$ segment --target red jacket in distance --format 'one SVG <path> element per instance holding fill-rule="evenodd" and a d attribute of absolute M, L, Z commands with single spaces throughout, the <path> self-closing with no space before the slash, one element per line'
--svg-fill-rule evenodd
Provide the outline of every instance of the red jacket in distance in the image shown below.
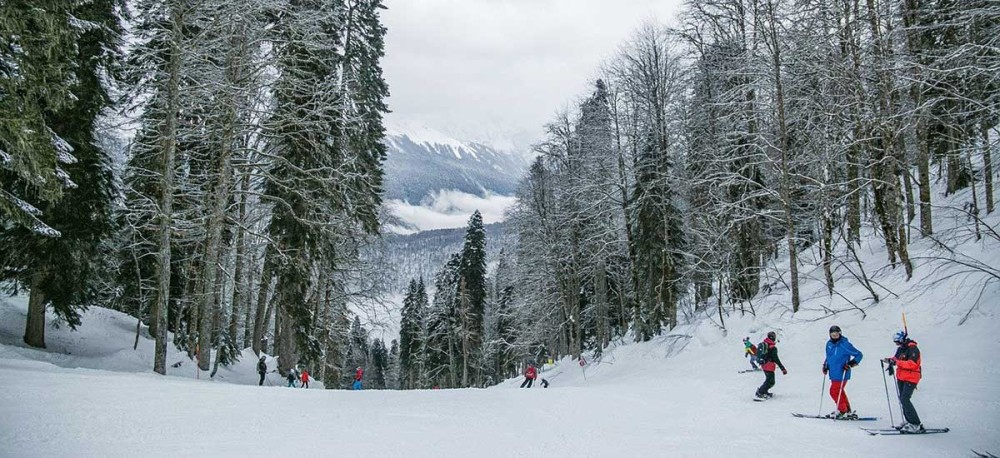
<path fill-rule="evenodd" d="M 921 378 L 921 359 L 920 352 L 915 341 L 907 339 L 903 345 L 899 346 L 895 355 L 897 369 L 896 374 L 897 380 L 917 384 Z"/>
<path fill-rule="evenodd" d="M 308 383 L 309 379 L 309 374 L 307 370 L 303 369 L 301 375 L 301 381 L 307 383 Z"/>
<path fill-rule="evenodd" d="M 355 377 L 355 381 L 361 381 L 363 377 L 363 372 L 364 372 L 362 368 L 358 368 L 356 371 Z"/>
<path fill-rule="evenodd" d="M 537 372 L 535 367 L 533 366 L 529 366 L 525 371 L 524 376 L 528 379 L 535 379 L 537 376 Z"/>

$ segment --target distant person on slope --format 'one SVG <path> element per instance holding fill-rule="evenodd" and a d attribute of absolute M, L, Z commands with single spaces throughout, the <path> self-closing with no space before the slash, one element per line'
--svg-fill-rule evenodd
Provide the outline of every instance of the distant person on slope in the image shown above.
<path fill-rule="evenodd" d="M 756 348 L 750 340 L 750 337 L 746 337 L 743 341 L 745 348 L 745 358 L 749 356 L 750 363 L 753 371 L 760 370 L 756 363 Z"/>
<path fill-rule="evenodd" d="M 362 390 L 363 368 L 359 366 L 356 369 L 354 381 L 352 385 L 352 390 Z"/>
<path fill-rule="evenodd" d="M 525 379 L 520 386 L 520 388 L 531 388 L 533 383 L 537 376 L 537 371 L 534 364 L 529 363 L 524 373 Z"/>
<path fill-rule="evenodd" d="M 267 366 L 265 360 L 266 356 L 262 355 L 259 360 L 257 364 L 257 370 L 260 376 L 259 386 L 262 386 L 264 382 L 267 370 Z"/>
<path fill-rule="evenodd" d="M 301 376 L 300 378 L 302 386 L 302 388 L 308 388 L 309 378 L 309 374 L 307 369 L 303 368 L 301 372 Z"/>
<path fill-rule="evenodd" d="M 287 387 L 295 387 L 295 383 L 298 377 L 295 368 L 290 368 L 286 376 L 288 384 Z"/>
<path fill-rule="evenodd" d="M 894 357 L 882 360 L 889 365 L 888 371 L 891 376 L 895 372 L 899 396 L 905 422 L 896 429 L 909 433 L 917 433 L 922 432 L 924 428 L 910 399 L 921 378 L 921 356 L 916 342 L 909 339 L 907 333 L 899 330 L 892 339 L 897 346 L 897 350 Z M 894 372 L 893 366 L 897 367 Z"/>
<path fill-rule="evenodd" d="M 783 375 L 787 375 L 787 371 L 779 359 L 776 344 L 776 333 L 773 331 L 767 333 L 767 337 L 763 342 L 768 347 L 764 354 L 759 356 L 762 362 L 762 368 L 765 373 L 765 380 L 761 386 L 757 389 L 756 396 L 759 399 L 767 399 L 773 396 L 769 391 L 775 384 L 775 371 L 776 367 L 781 369 Z"/>
<path fill-rule="evenodd" d="M 839 325 L 830 326 L 829 333 L 830 338 L 826 344 L 826 357 L 822 369 L 824 374 L 828 373 L 831 383 L 829 394 L 837 404 L 837 411 L 830 414 L 832 418 L 853 420 L 859 417 L 851 409 L 847 394 L 844 389 L 851 376 L 851 369 L 859 364 L 863 357 L 862 352 L 855 348 L 842 333 Z"/>

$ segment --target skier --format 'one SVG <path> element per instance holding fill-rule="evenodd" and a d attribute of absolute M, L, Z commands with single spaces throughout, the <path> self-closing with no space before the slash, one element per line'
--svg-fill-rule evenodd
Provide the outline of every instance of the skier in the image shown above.
<path fill-rule="evenodd" d="M 298 377 L 297 376 L 296 371 L 294 368 L 290 368 L 288 372 L 286 377 L 287 379 L 288 385 L 286 386 L 294 388 L 295 387 L 295 383 Z"/>
<path fill-rule="evenodd" d="M 534 380 L 537 376 L 537 371 L 533 363 L 529 363 L 524 373 L 525 379 L 521 384 L 520 388 L 531 388 Z"/>
<path fill-rule="evenodd" d="M 309 378 L 309 374 L 307 369 L 303 368 L 301 372 L 301 377 L 300 377 L 302 385 L 302 388 L 308 388 Z"/>
<path fill-rule="evenodd" d="M 750 363 L 753 371 L 759 370 L 759 369 L 756 363 L 756 348 L 751 342 L 749 337 L 745 337 L 743 341 L 745 348 L 745 357 L 749 357 Z"/>
<path fill-rule="evenodd" d="M 257 370 L 260 376 L 259 386 L 262 386 L 264 382 L 267 370 L 267 366 L 265 360 L 266 356 L 262 355 L 259 360 L 257 366 Z"/>
<path fill-rule="evenodd" d="M 352 385 L 352 390 L 362 390 L 363 369 L 360 366 L 356 368 L 356 370 L 354 381 Z"/>
<path fill-rule="evenodd" d="M 767 350 L 763 355 L 759 355 L 761 359 L 762 363 L 761 367 L 765 374 L 765 380 L 761 386 L 756 390 L 756 398 L 762 400 L 768 399 L 774 395 L 768 391 L 775 385 L 775 371 L 776 367 L 781 369 L 783 375 L 787 375 L 787 371 L 779 359 L 776 344 L 776 333 L 773 331 L 767 333 L 767 338 L 763 341 L 767 346 Z"/>
<path fill-rule="evenodd" d="M 921 378 L 921 356 L 916 342 L 910 339 L 905 331 L 899 331 L 894 336 L 893 341 L 898 346 L 894 357 L 882 360 L 889 365 L 888 372 L 896 377 L 900 403 L 901 403 L 905 423 L 897 427 L 900 431 L 908 433 L 919 433 L 924 432 L 924 428 L 910 399 Z M 894 372 L 893 366 L 897 367 Z"/>
<path fill-rule="evenodd" d="M 835 325 L 830 327 L 829 332 L 830 339 L 826 344 L 826 357 L 822 367 L 823 375 L 828 374 L 831 381 L 829 394 L 837 404 L 837 411 L 831 413 L 830 416 L 837 419 L 853 420 L 858 418 L 857 414 L 852 410 L 846 393 L 844 389 L 851 376 L 851 369 L 861 362 L 863 354 L 850 343 L 847 337 L 843 336 L 839 326 Z"/>

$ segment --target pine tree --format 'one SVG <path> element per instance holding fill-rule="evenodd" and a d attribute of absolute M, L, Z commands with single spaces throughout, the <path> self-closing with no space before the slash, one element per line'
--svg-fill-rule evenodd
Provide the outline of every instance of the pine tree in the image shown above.
<path fill-rule="evenodd" d="M 458 309 L 462 347 L 462 386 L 471 386 L 477 384 L 479 380 L 478 371 L 482 355 L 484 314 L 486 295 L 486 253 L 485 249 L 486 235 L 481 214 L 477 209 L 470 218 L 467 227 L 458 269 Z"/>
<path fill-rule="evenodd" d="M 106 1 L 93 6 L 79 0 L 13 0 L 0 3 L 0 113 L 4 114 L 0 119 L 0 221 L 5 227 L 13 223 L 45 236 L 58 236 L 59 232 L 45 223 L 40 206 L 58 203 L 66 188 L 74 188 L 83 183 L 75 183 L 63 166 L 76 162 L 73 145 L 55 129 L 72 129 L 61 124 L 72 116 L 72 111 L 85 112 L 91 102 L 74 103 L 76 95 L 87 97 L 84 91 L 104 91 L 100 88 L 85 87 L 95 82 L 86 80 L 88 71 L 93 70 L 95 62 L 81 61 L 82 57 L 100 57 L 93 48 L 95 39 L 98 53 L 105 50 L 114 36 L 116 26 L 105 21 L 117 21 L 114 11 L 104 11 L 106 18 L 94 17 L 88 13 L 105 8 Z M 107 37 L 103 32 L 87 32 L 88 27 L 110 24 Z M 80 21 L 73 20 L 76 13 L 88 18 Z M 95 19 L 101 23 L 86 22 Z M 77 45 L 82 38 L 85 42 Z"/>
<path fill-rule="evenodd" d="M 80 324 L 79 312 L 94 300 L 97 294 L 96 281 L 102 270 L 101 242 L 112 231 L 111 208 L 115 193 L 112 168 L 112 153 L 96 138 L 99 119 L 104 109 L 110 105 L 109 86 L 118 75 L 121 1 L 115 0 L 85 2 L 63 2 L 61 7 L 38 5 L 33 13 L 25 9 L 22 14 L 38 14 L 27 22 L 6 15 L 17 15 L 18 1 L 0 6 L 1 13 L 12 26 L 34 23 L 54 27 L 59 20 L 77 39 L 65 50 L 45 52 L 52 59 L 68 59 L 44 63 L 47 71 L 67 71 L 64 88 L 46 84 L 50 98 L 67 89 L 67 103 L 44 102 L 40 120 L 46 124 L 38 132 L 49 132 L 67 155 L 72 150 L 73 160 L 54 170 L 68 185 L 59 200 L 42 199 L 41 211 L 46 225 L 54 231 L 40 231 L 38 226 L 0 224 L 0 249 L 5 255 L 0 260 L 0 280 L 11 279 L 30 287 L 29 309 L 24 340 L 31 346 L 44 347 L 45 309 L 51 306 L 58 317 L 74 328 Z M 23 73 L 0 71 L 26 84 L 40 84 L 32 74 L 42 62 L 30 62 L 37 57 L 14 52 L 13 61 L 0 58 L 0 62 L 18 62 Z M 20 161 L 36 153 L 51 154 L 44 149 L 33 149 L 34 153 L 21 156 L 20 148 L 32 144 L 29 139 L 5 136 L 0 142 L 0 151 L 5 150 L 4 139 L 15 142 L 13 170 L 31 166 Z M 43 52 L 36 38 L 24 43 L 10 42 L 23 53 Z M 3 119 L 0 125 L 6 127 L 6 122 L 31 123 L 34 116 L 22 111 L 20 120 Z M 33 110 L 41 99 L 23 100 L 20 110 Z M 33 89 L 14 91 L 25 97 L 34 98 Z M 57 45 L 61 40 L 54 36 L 38 35 Z M 0 214 L 4 209 L 3 196 L 12 196 L 0 190 Z M 0 97 L 0 104 L 12 101 L 15 97 Z M 9 176 L 1 163 L 0 177 Z M 36 177 L 45 177 L 48 173 L 38 169 Z M 21 177 L 12 182 L 27 184 Z M 33 29 L 27 36 L 40 32 Z M 58 15 L 49 18 L 46 12 Z M 4 83 L 14 82 L 5 78 Z"/>

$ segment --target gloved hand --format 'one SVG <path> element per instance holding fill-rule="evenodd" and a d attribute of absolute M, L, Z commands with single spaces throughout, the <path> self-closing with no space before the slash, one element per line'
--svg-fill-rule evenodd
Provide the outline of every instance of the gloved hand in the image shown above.
<path fill-rule="evenodd" d="M 782 368 L 782 373 L 783 375 L 787 375 L 787 373 L 788 373 L 786 369 Z"/>
<path fill-rule="evenodd" d="M 854 368 L 852 367 L 856 367 L 858 364 L 857 360 L 856 360 L 853 359 L 848 362 L 848 366 Z"/>
<path fill-rule="evenodd" d="M 882 361 L 890 366 L 895 365 L 897 361 L 897 358 L 893 357 L 891 358 L 884 358 Z"/>
<path fill-rule="evenodd" d="M 828 366 L 825 363 L 822 367 L 822 372 L 824 375 L 828 374 L 829 370 Z"/>

